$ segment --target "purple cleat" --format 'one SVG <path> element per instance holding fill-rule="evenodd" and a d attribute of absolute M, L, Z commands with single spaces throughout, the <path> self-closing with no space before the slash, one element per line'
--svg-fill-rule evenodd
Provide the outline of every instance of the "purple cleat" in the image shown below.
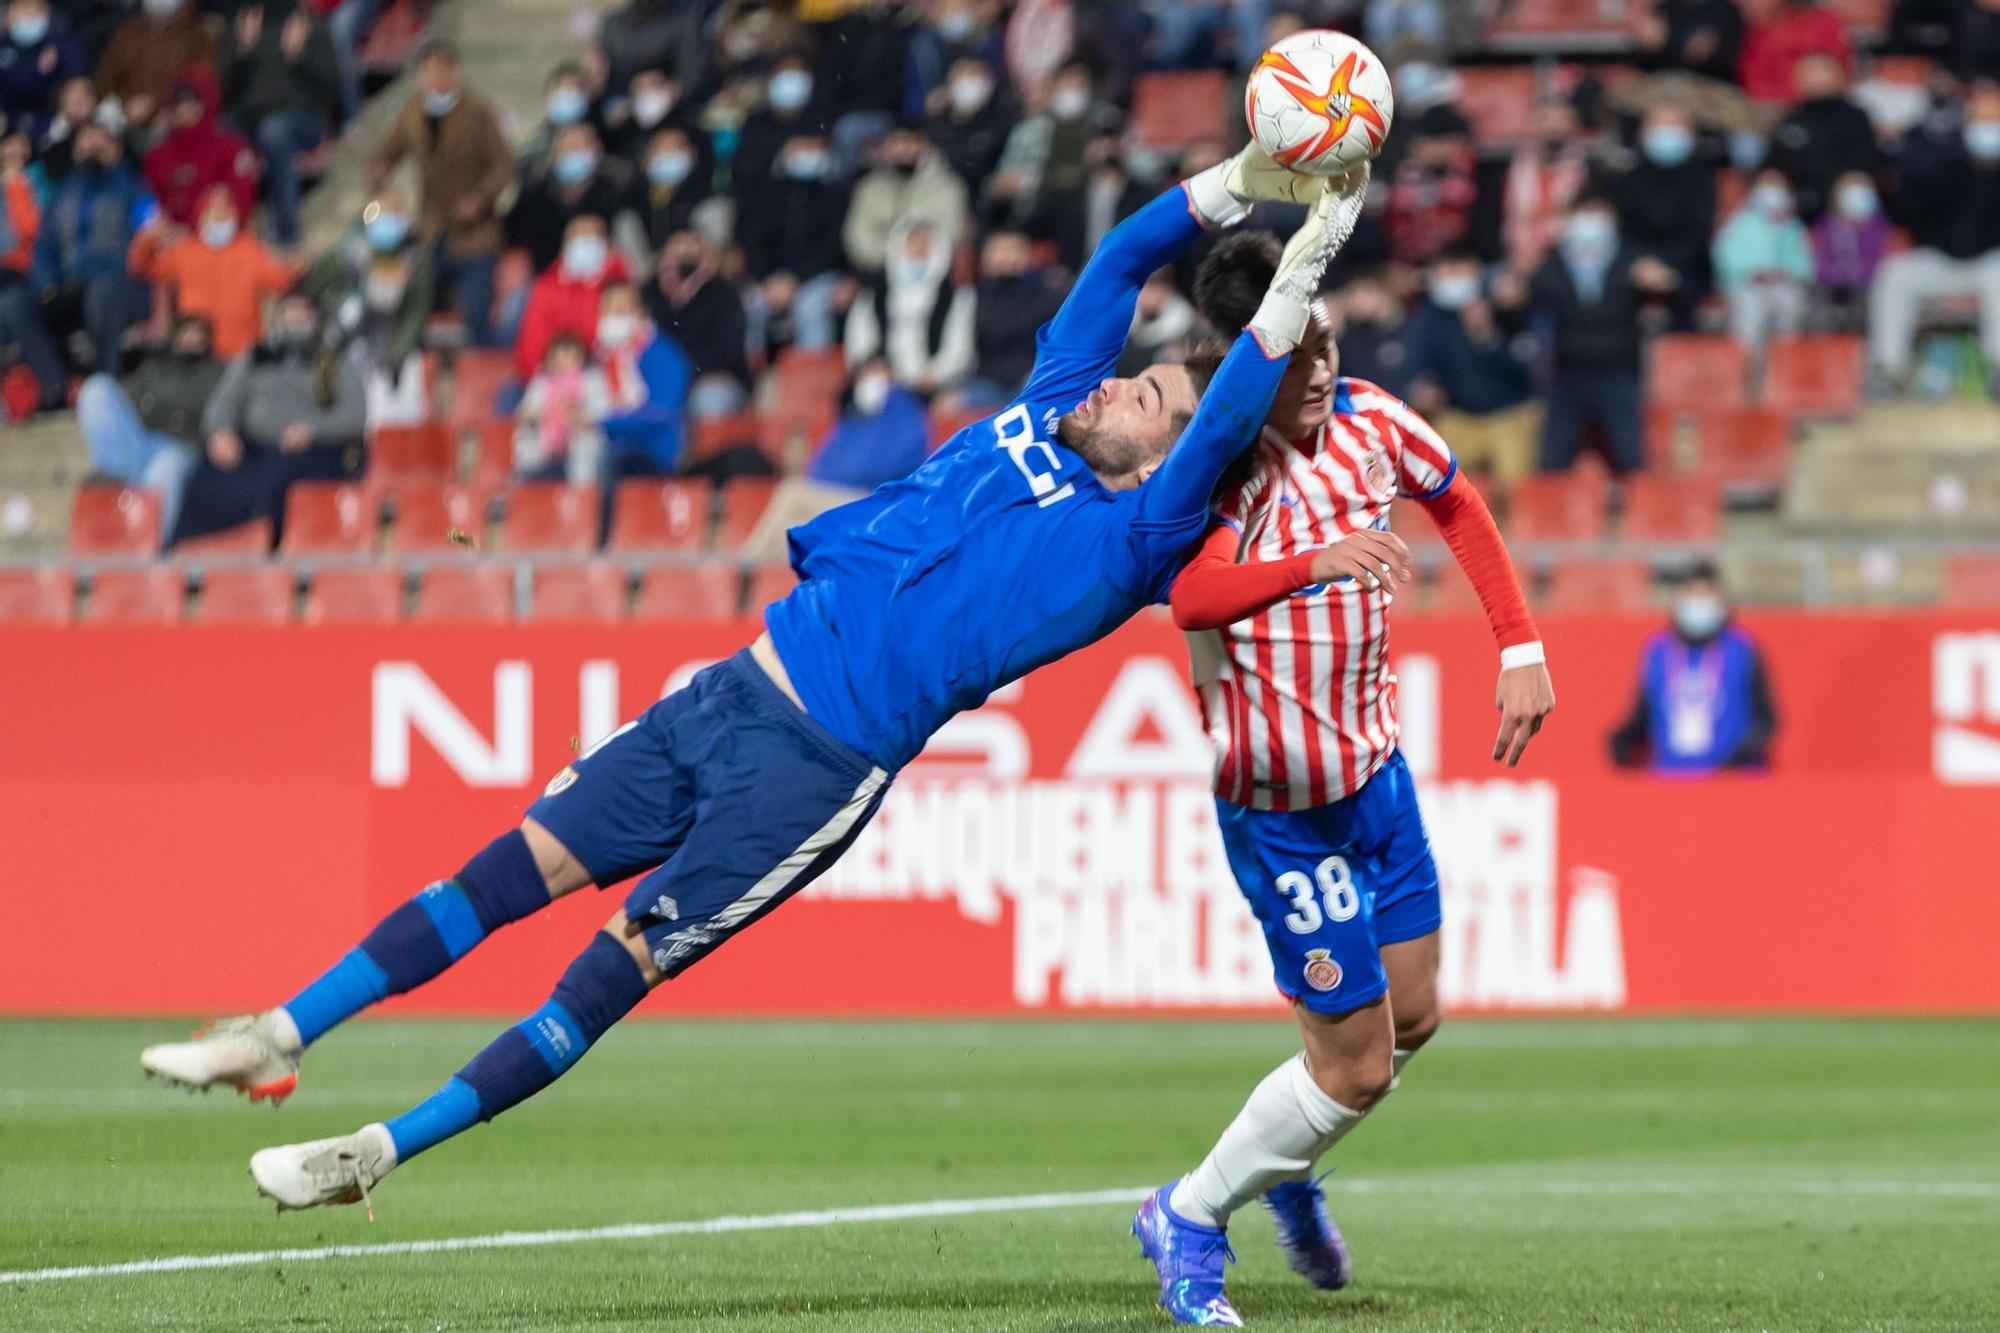
<path fill-rule="evenodd" d="M 1132 1233 L 1139 1239 L 1144 1255 L 1156 1265 L 1160 1281 L 1159 1304 L 1178 1325 L 1242 1327 L 1244 1321 L 1224 1295 L 1224 1263 L 1235 1259 L 1223 1230 L 1193 1224 L 1173 1213 L 1168 1202 L 1175 1182 L 1170 1182 L 1141 1203 L 1132 1225 Z"/>
<path fill-rule="evenodd" d="M 1316 1180 L 1281 1183 L 1267 1191 L 1262 1199 L 1274 1218 L 1278 1240 L 1292 1270 L 1323 1290 L 1339 1290 L 1348 1285 L 1353 1274 L 1350 1256 L 1340 1232 L 1327 1211 L 1324 1193 Z"/>

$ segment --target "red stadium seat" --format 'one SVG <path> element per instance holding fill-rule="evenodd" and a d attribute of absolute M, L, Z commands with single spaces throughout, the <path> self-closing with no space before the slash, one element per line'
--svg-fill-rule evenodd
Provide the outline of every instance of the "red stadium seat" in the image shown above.
<path fill-rule="evenodd" d="M 255 568 L 211 571 L 204 576 L 199 619 L 205 623 L 286 624 L 292 619 L 296 578 L 290 568 L 279 566 L 264 566 Z"/>
<path fill-rule="evenodd" d="M 75 578 L 67 569 L 45 568 L 0 570 L 0 623 L 16 625 L 31 624 L 65 624 L 70 620 Z"/>
<path fill-rule="evenodd" d="M 1989 608 L 2000 607 L 2000 554 L 1959 553 L 1948 557 L 1943 572 L 1942 597 L 1947 606 Z"/>
<path fill-rule="evenodd" d="M 1627 481 L 1621 535 L 1625 540 L 1680 543 L 1712 543 L 1720 538 L 1722 506 L 1719 487 L 1712 479 L 1695 476 L 1640 476 L 1632 477 Z"/>
<path fill-rule="evenodd" d="M 716 543 L 719 550 L 732 551 L 741 547 L 751 534 L 768 506 L 777 484 L 774 478 L 739 478 L 729 482 L 721 489 L 722 511 Z"/>
<path fill-rule="evenodd" d="M 1240 102 L 1227 75 L 1214 71 L 1165 71 L 1142 74 L 1134 85 L 1128 136 L 1145 145 L 1177 151 L 1194 139 L 1226 137 L 1227 117 L 1233 108 L 1240 115 Z"/>
<path fill-rule="evenodd" d="M 825 404 L 837 401 L 845 384 L 847 373 L 843 353 L 837 348 L 818 350 L 791 348 L 779 354 L 773 365 L 774 405 L 784 407 L 799 403 Z"/>
<path fill-rule="evenodd" d="M 1507 536 L 1514 541 L 1592 541 L 1601 538 L 1605 528 L 1606 488 L 1600 474 L 1577 472 L 1539 474 L 1522 479 L 1513 489 L 1508 512 Z"/>
<path fill-rule="evenodd" d="M 536 568 L 533 577 L 533 616 L 538 620 L 618 621 L 624 618 L 628 579 L 625 569 L 615 564 L 601 561 L 583 565 Z"/>
<path fill-rule="evenodd" d="M 378 494 L 368 485 L 352 483 L 299 482 L 288 489 L 281 551 L 288 555 L 367 555 L 373 548 L 379 525 L 380 507 Z"/>
<path fill-rule="evenodd" d="M 1392 502 L 1390 514 L 1390 529 L 1416 554 L 1443 555 L 1447 550 L 1442 536 L 1435 524 L 1419 503 L 1406 499 L 1398 499 Z"/>
<path fill-rule="evenodd" d="M 489 497 L 483 488 L 433 483 L 411 483 L 396 489 L 389 497 L 394 513 L 386 549 L 392 553 L 443 553 L 482 549 Z M 454 540 L 455 533 L 466 540 Z"/>
<path fill-rule="evenodd" d="M 727 416 L 703 418 L 691 422 L 687 459 L 689 463 L 702 461 L 733 447 L 743 446 L 758 447 L 762 437 L 762 426 L 756 412 L 744 412 Z"/>
<path fill-rule="evenodd" d="M 419 578 L 414 621 L 503 622 L 514 619 L 515 570 L 511 564 L 479 563 L 475 564 L 438 566 L 425 570 Z"/>
<path fill-rule="evenodd" d="M 1861 337 L 1835 334 L 1775 339 L 1767 346 L 1763 404 L 1790 417 L 1852 417 L 1860 412 L 1864 374 L 1864 355 Z"/>
<path fill-rule="evenodd" d="M 1791 422 L 1784 413 L 1769 407 L 1744 407 L 1695 413 L 1698 472 L 1728 487 L 1780 488 L 1787 479 L 1791 460 Z"/>
<path fill-rule="evenodd" d="M 791 568 L 784 564 L 760 564 L 753 569 L 749 585 L 748 606 L 752 612 L 760 612 L 766 606 L 783 598 L 797 585 L 797 579 Z"/>
<path fill-rule="evenodd" d="M 531 482 L 517 485 L 504 494 L 505 522 L 500 535 L 500 544 L 510 551 L 585 554 L 596 550 L 601 508 L 600 491 L 594 486 L 573 486 L 559 482 Z"/>
<path fill-rule="evenodd" d="M 235 527 L 187 539 L 174 544 L 173 552 L 176 557 L 191 559 L 209 559 L 221 557 L 262 557 L 269 553 L 272 546 L 273 524 L 269 518 L 259 518 Z"/>
<path fill-rule="evenodd" d="M 1533 119 L 1539 92 L 1535 70 L 1529 66 L 1466 67 L 1458 71 L 1462 89 L 1456 105 L 1471 125 L 1475 142 L 1484 147 L 1505 147 L 1532 137 Z"/>
<path fill-rule="evenodd" d="M 453 364 L 450 406 L 446 419 L 451 432 L 456 438 L 478 431 L 484 423 L 499 418 L 496 401 L 501 390 L 514 379 L 515 373 L 511 353 L 503 349 L 467 348 L 458 353 Z"/>
<path fill-rule="evenodd" d="M 68 550 L 73 555 L 112 556 L 150 556 L 158 553 L 162 540 L 160 498 L 150 490 L 110 485 L 90 485 L 79 488 L 73 501 Z"/>
<path fill-rule="evenodd" d="M 1649 403 L 1679 411 L 1688 411 L 1741 406 L 1745 400 L 1746 355 L 1742 345 L 1725 336 L 1675 334 L 1661 336 L 1654 341 L 1645 394 Z"/>
<path fill-rule="evenodd" d="M 321 568 L 314 575 L 305 600 L 303 619 L 309 624 L 352 623 L 392 623 L 401 619 L 404 590 L 404 570 L 393 566 L 371 566 L 360 568 Z"/>
<path fill-rule="evenodd" d="M 708 483 L 697 479 L 678 478 L 672 479 L 635 479 L 621 482 L 616 491 L 609 547 L 618 551 L 697 551 L 705 546 L 710 524 L 712 492 Z"/>
<path fill-rule="evenodd" d="M 472 479 L 475 484 L 498 488 L 507 482 L 513 472 L 515 424 L 511 418 L 493 418 L 478 425 Z"/>
<path fill-rule="evenodd" d="M 763 453 L 782 471 L 791 471 L 787 461 L 810 459 L 832 430 L 839 418 L 834 404 L 799 403 L 774 408 L 759 418 L 759 443 Z"/>
<path fill-rule="evenodd" d="M 184 595 L 181 571 L 171 566 L 152 566 L 141 569 L 101 571 L 94 579 L 84 621 L 97 624 L 171 624 L 179 618 Z"/>
<path fill-rule="evenodd" d="M 439 421 L 412 426 L 384 426 L 375 431 L 369 442 L 368 476 L 372 482 L 392 486 L 417 481 L 443 482 L 449 480 L 456 470 L 457 441 L 449 428 Z"/>
<path fill-rule="evenodd" d="M 1643 560 L 1565 560 L 1554 567 L 1546 596 L 1540 602 L 1538 610 L 1553 613 L 1589 613 L 1639 611 L 1649 605 L 1652 581 L 1651 567 Z"/>
<path fill-rule="evenodd" d="M 1625 38 L 1629 30 L 1626 6 L 1601 0 L 1517 0 L 1499 7 L 1485 34 L 1488 42 L 1496 46 L 1519 50 L 1545 46 L 1551 38 L 1580 37 Z"/>
<path fill-rule="evenodd" d="M 1447 560 L 1437 567 L 1422 602 L 1423 609 L 1431 614 L 1483 616 L 1484 612 L 1474 587 L 1455 561 Z M 1398 596 L 1397 609 L 1402 609 L 1408 593 Z"/>
<path fill-rule="evenodd" d="M 742 578 L 740 570 L 733 566 L 709 564 L 689 567 L 657 567 L 646 572 L 634 614 L 635 618 L 664 619 L 725 619 L 737 614 Z"/>

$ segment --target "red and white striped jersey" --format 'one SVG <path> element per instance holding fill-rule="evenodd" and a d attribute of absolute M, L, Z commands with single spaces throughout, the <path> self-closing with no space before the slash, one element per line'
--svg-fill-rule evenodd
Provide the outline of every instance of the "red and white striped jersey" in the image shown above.
<path fill-rule="evenodd" d="M 1358 791 L 1396 746 L 1395 678 L 1387 671 L 1387 593 L 1345 582 L 1310 586 L 1225 629 L 1189 633 L 1194 679 L 1216 754 L 1215 791 L 1227 800 L 1255 809 L 1304 809 L 1340 799 Z M 1304 440 L 1288 441 L 1267 428 L 1255 446 L 1253 475 L 1233 494 L 1220 497 L 1216 517 L 1237 533 L 1238 563 L 1280 560 L 1327 545 L 1352 530 L 1388 528 L 1390 503 L 1397 497 L 1432 498 L 1449 486 L 1457 465 L 1444 440 L 1408 405 L 1369 382 L 1345 378 L 1337 383 L 1333 413 L 1326 425 Z"/>

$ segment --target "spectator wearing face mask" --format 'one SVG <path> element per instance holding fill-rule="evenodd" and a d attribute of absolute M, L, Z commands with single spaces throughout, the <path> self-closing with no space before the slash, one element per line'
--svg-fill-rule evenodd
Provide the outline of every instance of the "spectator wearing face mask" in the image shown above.
<path fill-rule="evenodd" d="M 969 56 L 952 62 L 949 76 L 927 99 L 923 129 L 949 166 L 975 196 L 980 193 L 999 162 L 1012 123 L 998 89 L 998 80 L 990 65 Z"/>
<path fill-rule="evenodd" d="M 77 398 L 77 421 L 96 473 L 126 484 L 155 490 L 162 500 L 162 533 L 174 532 L 188 479 L 196 469 L 201 442 L 203 413 L 224 372 L 223 363 L 214 357 L 208 324 L 196 315 L 177 319 L 167 348 L 147 356 L 123 379 L 99 373 L 85 379 Z"/>
<path fill-rule="evenodd" d="M 233 194 L 239 218 L 251 216 L 257 204 L 259 176 L 258 156 L 247 140 L 222 125 L 218 118 L 220 95 L 215 79 L 201 66 L 185 71 L 175 85 L 166 108 L 168 132 L 144 157 L 144 172 L 165 217 L 179 226 L 193 227 L 208 191 L 219 184 Z"/>
<path fill-rule="evenodd" d="M 832 129 L 823 91 L 810 61 L 801 55 L 790 55 L 779 61 L 765 82 L 765 104 L 746 119 L 730 166 L 739 199 L 775 173 L 779 155 L 788 141 L 798 137 L 826 138 Z"/>
<path fill-rule="evenodd" d="M 713 246 L 701 232 L 690 228 L 670 236 L 662 247 L 658 272 L 645 291 L 646 308 L 658 330 L 677 344 L 688 358 L 697 381 L 690 392 L 690 412 L 695 415 L 711 415 L 736 409 L 746 395 L 749 382 L 746 314 L 739 291 L 720 274 Z"/>
<path fill-rule="evenodd" d="M 918 223 L 892 237 L 882 283 L 859 292 L 848 314 L 845 329 L 846 360 L 853 367 L 881 357 L 897 381 L 927 395 L 956 383 L 974 371 L 974 292 L 951 283 L 953 256 L 927 224 Z"/>
<path fill-rule="evenodd" d="M 1497 308 L 1489 295 L 1479 260 L 1467 250 L 1442 253 L 1427 269 L 1426 299 L 1418 310 L 1410 333 L 1408 372 L 1412 405 L 1435 425 L 1463 466 L 1488 471 L 1503 493 L 1536 469 L 1542 412 L 1533 398 L 1533 369 L 1536 347 L 1515 311 Z"/>
<path fill-rule="evenodd" d="M 1634 26 L 1639 68 L 1655 72 L 1680 71 L 1724 84 L 1735 82 L 1744 33 L 1743 15 L 1734 0 L 1658 0 L 1653 6 L 1634 10 Z"/>
<path fill-rule="evenodd" d="M 611 391 L 601 368 L 589 362 L 588 343 L 565 331 L 548 342 L 540 369 L 529 381 L 515 414 L 515 475 L 525 480 L 566 481 L 573 485 L 595 485 L 601 480 L 604 440 L 601 423 L 612 411 Z"/>
<path fill-rule="evenodd" d="M 1118 128 L 1118 112 L 1097 99 L 1088 67 L 1076 61 L 1059 68 L 1034 113 L 1020 120 L 1009 134 L 998 165 L 988 182 L 988 194 L 1002 205 L 1013 225 L 1026 225 L 1080 201 L 1088 176 L 1087 148 L 1093 140 Z"/>
<path fill-rule="evenodd" d="M 66 82 L 58 94 L 56 111 L 34 136 L 32 156 L 43 182 L 50 184 L 61 181 L 73 167 L 76 130 L 97 117 L 99 100 L 91 80 L 82 77 Z"/>
<path fill-rule="evenodd" d="M 839 289 L 843 281 L 841 235 L 829 222 L 849 210 L 848 193 L 833 174 L 831 149 L 824 138 L 802 136 L 787 143 L 772 179 L 750 196 L 754 204 L 739 222 L 738 241 L 742 244 L 747 275 L 755 281 L 765 332 L 762 339 L 773 350 L 789 345 L 823 349 L 837 342 L 835 311 Z"/>
<path fill-rule="evenodd" d="M 1401 163 L 1389 174 L 1383 222 L 1392 256 L 1401 263 L 1422 264 L 1441 251 L 1465 244 L 1470 233 L 1472 214 L 1479 193 L 1473 172 L 1476 158 L 1462 121 L 1453 116 L 1436 118 L 1436 132 L 1421 134 L 1413 140 Z"/>
<path fill-rule="evenodd" d="M 1761 770 L 1767 767 L 1778 722 L 1767 672 L 1755 640 L 1732 620 L 1714 565 L 1703 562 L 1682 577 L 1675 593 L 1671 624 L 1649 638 L 1641 652 L 1639 687 L 1630 713 L 1610 738 L 1611 757 L 1620 767 L 1648 767 L 1658 777 L 1700 778 L 1728 769 Z"/>
<path fill-rule="evenodd" d="M 53 13 L 48 0 L 12 0 L 6 7 L 6 29 L 0 36 L 0 108 L 9 123 L 31 122 L 53 112 L 56 92 L 64 81 L 89 73 L 89 62 L 83 47 L 70 32 L 66 23 Z"/>
<path fill-rule="evenodd" d="M 865 275 L 879 274 L 886 259 L 888 237 L 898 228 L 922 223 L 928 225 L 947 248 L 955 247 L 968 222 L 965 185 L 953 173 L 920 130 L 896 130 L 883 139 L 876 152 L 875 165 L 856 185 L 841 234 L 851 266 Z"/>
<path fill-rule="evenodd" d="M 1829 54 L 1813 53 L 1800 57 L 1796 79 L 1801 98 L 1772 133 L 1768 164 L 1780 170 L 1791 183 L 1799 216 L 1810 223 L 1826 210 L 1835 177 L 1852 170 L 1875 176 L 1883 161 L 1869 114 L 1849 99 L 1847 73 L 1839 60 Z"/>
<path fill-rule="evenodd" d="M 691 226 L 696 207 L 711 197 L 712 167 L 707 158 L 705 136 L 692 136 L 685 130 L 671 124 L 656 131 L 648 141 L 635 178 L 630 209 L 642 225 L 649 248 L 656 250 L 670 235 Z"/>
<path fill-rule="evenodd" d="M 96 371 L 115 374 L 124 332 L 147 313 L 150 292 L 128 272 L 128 257 L 136 237 L 158 211 L 143 181 L 125 160 L 120 139 L 94 122 L 79 129 L 74 170 L 51 194 L 44 208 L 27 290 L 0 289 L 0 329 L 21 347 L 45 393 L 64 385 L 66 376 L 57 346 L 80 328 L 90 336 Z"/>
<path fill-rule="evenodd" d="M 522 177 L 531 179 L 544 174 L 557 151 L 557 139 L 573 126 L 592 125 L 592 100 L 587 76 L 581 64 L 566 60 L 553 67 L 545 79 L 542 122 L 519 144 L 518 155 Z"/>
<path fill-rule="evenodd" d="M 593 356 L 605 375 L 611 409 L 600 425 L 607 443 L 607 467 L 610 478 L 640 475 L 671 475 L 678 470 L 685 437 L 685 407 L 692 378 L 692 366 L 672 339 L 661 336 L 646 314 L 637 288 L 628 282 L 609 285 L 602 296 Z"/>
<path fill-rule="evenodd" d="M 1328 312 L 1336 324 L 1341 374 L 1375 383 L 1398 398 L 1408 396 L 1411 368 L 1410 325 L 1402 304 L 1382 268 L 1362 268 L 1351 273 L 1344 284 L 1327 299 Z"/>
<path fill-rule="evenodd" d="M 1831 207 L 1811 228 L 1816 284 L 1836 323 L 1849 328 L 1859 325 L 1867 291 L 1887 252 L 1890 232 L 1873 179 L 1858 171 L 1841 176 L 1834 184 Z"/>
<path fill-rule="evenodd" d="M 418 233 L 433 250 L 433 264 L 439 285 L 450 292 L 472 346 L 492 346 L 494 277 L 505 236 L 496 206 L 514 182 L 514 162 L 492 106 L 464 88 L 460 56 L 450 44 L 433 42 L 420 49 L 415 58 L 416 88 L 368 164 L 369 189 L 380 192 L 391 173 L 404 159 L 415 159 L 419 174 Z"/>
<path fill-rule="evenodd" d="M 365 369 L 370 426 L 419 424 L 430 417 L 431 394 L 420 346 L 434 299 L 431 254 L 417 234 L 408 202 L 399 191 L 385 190 L 369 201 L 344 241 L 315 263 L 299 285 L 330 316 L 339 340 L 357 349 Z"/>
<path fill-rule="evenodd" d="M 1645 297 L 1672 291 L 1674 276 L 1657 260 L 1636 255 L 1621 241 L 1615 212 L 1608 198 L 1586 194 L 1573 209 L 1561 240 L 1530 281 L 1529 304 L 1549 339 L 1549 381 L 1541 441 L 1541 467 L 1546 470 L 1564 470 L 1573 464 L 1593 423 L 1602 430 L 1613 469 L 1623 474 L 1643 467 L 1640 418 L 1641 358 L 1638 314 Z"/>
<path fill-rule="evenodd" d="M 1795 212 L 1793 195 L 1783 174 L 1773 168 L 1760 171 L 1746 200 L 1717 235 L 1714 242 L 1714 265 L 1719 287 L 1728 304 L 1732 336 L 1755 352 L 1770 337 L 1798 333 L 1805 323 L 1815 273 L 1808 231 Z"/>
<path fill-rule="evenodd" d="M 535 279 L 530 291 L 515 348 L 516 369 L 524 383 L 544 364 L 549 345 L 558 335 L 569 334 L 588 347 L 596 335 L 602 295 L 608 285 L 625 281 L 628 276 L 623 259 L 611 250 L 604 218 L 586 213 L 570 220 L 555 261 Z"/>
<path fill-rule="evenodd" d="M 241 220 L 233 195 L 225 186 L 213 186 L 207 194 L 194 231 L 177 235 L 150 227 L 133 247 L 132 266 L 134 275 L 163 289 L 171 307 L 181 314 L 199 316 L 210 324 L 216 357 L 233 361 L 258 341 L 264 302 L 288 289 L 299 275 L 295 266 L 278 258 Z"/>
<path fill-rule="evenodd" d="M 903 113 L 912 122 L 929 111 L 933 94 L 948 80 L 958 61 L 969 60 L 983 64 L 996 78 L 1005 54 L 1000 34 L 975 0 L 940 0 L 925 9 L 928 15 L 911 33 L 903 82 Z"/>
<path fill-rule="evenodd" d="M 2000 84 L 1976 84 L 1967 97 L 1963 122 L 1955 131 L 1946 124 L 1906 136 L 1898 164 L 1899 187 L 1892 219 L 1907 228 L 1911 248 L 1882 260 L 1869 299 L 1869 349 L 1877 374 L 1896 386 L 1908 378 L 1920 313 L 1926 301 L 1971 297 L 1978 299 L 1980 344 L 1990 376 L 2000 368 Z"/>
<path fill-rule="evenodd" d="M 1559 234 L 1570 206 L 1585 187 L 1591 168 L 1575 107 L 1560 99 L 1544 102 L 1536 111 L 1535 138 L 1517 151 L 1509 165 L 1503 187 L 1502 241 L 1508 263 L 1518 272 L 1530 272 L 1538 266 Z"/>
<path fill-rule="evenodd" d="M 275 5 L 250 4 L 237 12 L 233 43 L 222 74 L 223 101 L 231 120 L 251 135 L 262 157 L 275 234 L 280 245 L 291 246 L 298 242 L 300 190 L 298 159 L 318 146 L 341 113 L 342 75 L 339 56 L 326 23 L 301 6 L 282 13 Z"/>
<path fill-rule="evenodd" d="M 218 53 L 208 27 L 192 0 L 142 0 L 140 12 L 122 22 L 113 32 L 99 58 L 94 76 L 99 94 L 118 101 L 131 124 L 145 126 L 170 95 L 184 71 L 195 66 L 217 73 Z"/>
<path fill-rule="evenodd" d="M 1678 279 L 1668 301 L 1675 329 L 1693 329 L 1696 311 L 1711 287 L 1709 244 L 1715 230 L 1717 207 L 1715 174 L 1711 165 L 1697 156 L 1698 142 L 1693 118 L 1684 103 L 1669 101 L 1656 104 L 1645 114 L 1639 134 L 1637 160 L 1613 182 L 1621 231 L 1635 255 L 1656 259 Z"/>
<path fill-rule="evenodd" d="M 630 201 L 631 183 L 620 163 L 604 159 L 596 131 L 587 124 L 575 124 L 559 130 L 544 171 L 529 178 L 508 215 L 506 228 L 509 243 L 526 249 L 537 272 L 550 266 L 561 253 L 568 227 L 576 217 L 615 218 Z"/>
<path fill-rule="evenodd" d="M 653 141 L 662 133 L 675 131 L 687 138 L 702 160 L 699 173 L 705 177 L 713 173 L 707 137 L 700 124 L 699 107 L 690 107 L 680 85 L 658 69 L 642 69 L 632 77 L 625 96 L 606 117 L 605 150 L 623 161 L 635 176 L 644 174 Z"/>

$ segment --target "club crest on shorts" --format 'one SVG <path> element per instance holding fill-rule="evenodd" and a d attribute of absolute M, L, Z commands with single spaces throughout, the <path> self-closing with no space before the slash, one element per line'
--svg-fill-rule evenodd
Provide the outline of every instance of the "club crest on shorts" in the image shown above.
<path fill-rule="evenodd" d="M 549 780 L 542 793 L 545 798 L 553 797 L 568 789 L 579 777 L 575 767 L 566 765 L 559 773 Z"/>
<path fill-rule="evenodd" d="M 1308 950 L 1303 973 L 1306 983 L 1316 991 L 1329 992 L 1337 988 L 1342 979 L 1343 973 L 1341 966 L 1330 957 L 1330 950 L 1322 948 Z"/>

